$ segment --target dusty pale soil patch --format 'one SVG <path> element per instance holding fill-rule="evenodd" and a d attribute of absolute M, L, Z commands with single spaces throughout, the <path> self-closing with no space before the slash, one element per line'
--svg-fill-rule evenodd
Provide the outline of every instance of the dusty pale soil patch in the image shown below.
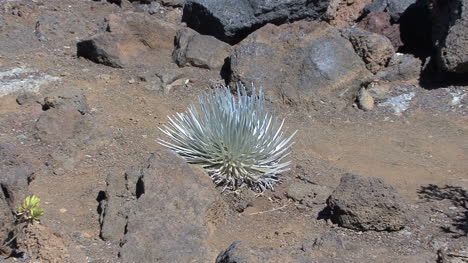
<path fill-rule="evenodd" d="M 117 262 L 117 244 L 106 243 L 99 238 L 98 200 L 100 191 L 105 190 L 105 177 L 111 172 L 122 173 L 161 147 L 156 140 L 163 135 L 157 128 L 167 121 L 167 115 L 182 111 L 208 88 L 209 79 L 219 78 L 217 73 L 208 71 L 185 86 L 177 86 L 167 94 L 148 90 L 137 79 L 138 72 L 101 66 L 74 56 L 76 39 L 90 37 L 104 14 L 122 11 L 114 5 L 85 1 L 50 1 L 22 6 L 24 15 L 20 16 L 2 11 L 2 28 L 17 28 L 1 35 L 0 39 L 0 72 L 20 65 L 60 79 L 40 88 L 38 95 L 39 101 L 50 92 L 70 89 L 79 90 L 84 94 L 91 109 L 90 115 L 96 126 L 89 131 L 93 138 L 72 147 L 63 142 L 43 143 L 34 136 L 36 120 L 44 110 L 35 102 L 19 106 L 16 102 L 16 94 L 0 97 L 0 142 L 16 143 L 24 156 L 34 162 L 35 178 L 29 190 L 42 198 L 45 213 L 41 224 L 29 234 L 46 249 L 37 251 L 37 243 L 27 243 L 32 251 L 44 259 L 54 257 L 61 260 L 51 262 L 86 262 Z M 290 132 L 297 129 L 296 143 L 292 150 L 292 170 L 285 175 L 285 183 L 272 192 L 268 192 L 258 198 L 242 213 L 224 214 L 223 209 L 213 216 L 212 246 L 221 251 L 238 239 L 255 246 L 282 247 L 311 239 L 333 229 L 361 242 L 388 244 L 387 252 L 408 255 L 408 262 L 413 251 L 410 245 L 391 243 L 402 233 L 384 234 L 375 232 L 356 233 L 331 226 L 324 220 L 316 220 L 324 203 L 311 208 L 298 204 L 286 197 L 289 184 L 305 178 L 323 186 L 336 187 L 342 174 L 350 172 L 366 176 L 380 177 L 397 188 L 413 207 L 422 213 L 427 229 L 416 231 L 424 248 L 430 247 L 428 234 L 450 240 L 453 233 L 462 235 L 453 242 L 466 243 L 466 232 L 455 227 L 449 217 L 444 216 L 442 210 L 454 204 L 443 200 L 434 200 L 428 205 L 419 192 L 429 185 L 461 187 L 468 189 L 468 118 L 465 107 L 453 111 L 435 107 L 429 109 L 415 103 L 412 109 L 399 116 L 384 110 L 366 113 L 353 108 L 340 112 L 308 112 L 302 109 L 276 105 L 269 106 L 285 119 Z M 67 25 L 62 25 L 57 34 L 49 33 L 50 41 L 40 42 L 22 31 L 33 28 L 39 15 L 44 13 L 65 16 L 71 15 L 80 23 L 90 27 L 79 27 L 71 33 Z M 417 93 L 425 98 L 441 92 L 421 90 Z M 356 251 L 356 255 L 365 255 L 370 251 Z M 28 45 L 17 45 L 26 39 Z M 467 92 L 466 87 L 459 87 L 462 91 Z M 443 227 L 453 232 L 445 233 Z M 2 8 L 11 3 L 2 3 Z"/>

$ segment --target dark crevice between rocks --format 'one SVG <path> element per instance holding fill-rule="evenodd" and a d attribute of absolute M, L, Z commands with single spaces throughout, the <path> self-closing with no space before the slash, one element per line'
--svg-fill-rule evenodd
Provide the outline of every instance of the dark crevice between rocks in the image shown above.
<path fill-rule="evenodd" d="M 201 5 L 194 3 L 192 4 L 199 7 L 189 11 L 184 10 L 182 18 L 182 22 L 186 22 L 188 26 L 201 34 L 206 35 L 212 35 L 220 40 L 228 42 L 223 37 L 223 33 L 224 31 L 221 22 L 213 17 L 207 21 L 202 22 L 199 18 L 207 17 L 211 17 L 206 14 L 210 12 Z"/>
<path fill-rule="evenodd" d="M 100 229 L 102 230 L 104 218 L 105 216 L 105 209 L 107 197 L 105 191 L 99 191 L 98 195 L 96 198 L 97 203 L 98 201 L 98 205 L 96 209 L 97 213 L 99 216 L 99 221 Z M 100 238 L 104 240 L 103 236 L 102 235 L 102 231 L 100 231 Z"/>
<path fill-rule="evenodd" d="M 136 197 L 137 199 L 141 197 L 141 194 L 142 196 L 145 192 L 145 189 L 144 182 L 142 177 L 140 177 L 137 182 L 136 185 Z"/>
<path fill-rule="evenodd" d="M 9 241 L 13 238 L 15 234 L 14 231 L 8 230 L 7 235 L 6 233 L 5 237 L 1 237 L 2 239 L 1 238 L 0 242 L 5 242 Z M 13 240 L 7 247 L 11 248 L 15 248 L 16 246 L 16 240 Z M 2 262 L 1 260 L 0 262 Z M 3 246 L 3 243 L 2 244 Z"/>
<path fill-rule="evenodd" d="M 122 5 L 122 0 L 107 0 L 107 2 L 118 5 L 120 8 Z"/>
<path fill-rule="evenodd" d="M 360 16 L 356 18 L 355 23 L 357 24 L 361 23 L 364 19 L 365 18 L 366 18 L 369 13 L 363 12 Z"/>
<path fill-rule="evenodd" d="M 426 0 L 420 0 L 407 8 L 406 10 L 401 16 L 399 20 L 400 28 L 400 34 L 403 45 L 397 52 L 412 54 L 423 61 L 427 58 L 434 54 L 434 49 L 432 46 L 432 23 L 430 11 Z"/>
<path fill-rule="evenodd" d="M 10 194 L 9 196 L 8 189 L 2 184 L 0 184 L 1 189 L 4 197 L 6 199 L 4 200 L 9 200 L 10 198 Z"/>
<path fill-rule="evenodd" d="M 443 72 L 438 66 L 434 59 L 431 59 L 427 64 L 422 70 L 420 78 L 420 86 L 425 89 L 430 90 L 441 88 L 446 88 L 452 86 L 468 86 L 468 78 L 466 73 L 459 73 Z"/>
<path fill-rule="evenodd" d="M 126 217 L 126 222 L 127 222 L 124 227 L 124 237 L 128 232 L 128 217 Z M 121 245 L 122 247 L 123 243 L 123 241 Z"/>
<path fill-rule="evenodd" d="M 99 215 L 100 215 L 104 213 L 104 209 L 103 202 L 107 199 L 105 191 L 99 191 L 98 195 L 96 199 L 96 200 L 98 203 L 97 209 L 96 210 Z"/>
<path fill-rule="evenodd" d="M 42 110 L 45 111 L 49 110 L 50 109 L 51 109 L 50 105 L 48 104 L 43 104 L 42 106 Z"/>
<path fill-rule="evenodd" d="M 228 58 L 225 58 L 224 63 L 221 69 L 220 74 L 221 77 L 224 81 L 227 86 L 231 81 L 231 71 L 232 73 L 231 66 L 231 62 L 230 57 L 226 57 Z"/>
<path fill-rule="evenodd" d="M 1 242 L 3 242 L 13 240 L 6 246 L 4 246 L 0 247 L 0 258 L 0 262 L 3 262 L 2 259 L 6 259 L 11 258 L 15 261 L 19 259 L 23 262 L 26 261 L 21 259 L 25 259 L 24 256 L 26 256 L 24 252 L 19 250 L 17 241 L 15 237 L 16 233 L 12 230 L 11 229 L 0 241 Z"/>
<path fill-rule="evenodd" d="M 86 58 L 91 60 L 92 57 L 96 57 L 98 55 L 96 51 L 96 47 L 94 45 L 93 41 L 89 40 L 85 40 L 77 43 L 77 57 L 81 57 Z"/>
<path fill-rule="evenodd" d="M 268 23 L 263 23 L 259 24 L 255 24 L 249 27 L 238 31 L 238 34 L 234 37 L 230 39 L 226 40 L 226 42 L 232 45 L 236 45 L 237 44 L 247 37 L 250 34 L 267 24 Z M 278 19 L 270 22 L 270 23 L 277 25 L 279 25 L 283 23 L 284 19 Z"/>
<path fill-rule="evenodd" d="M 332 212 L 330 207 L 328 205 L 318 213 L 317 220 L 331 220 L 332 216 Z"/>

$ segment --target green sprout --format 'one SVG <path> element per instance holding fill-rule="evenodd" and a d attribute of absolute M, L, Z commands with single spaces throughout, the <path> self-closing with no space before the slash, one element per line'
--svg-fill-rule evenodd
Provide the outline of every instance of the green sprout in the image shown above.
<path fill-rule="evenodd" d="M 0 242 L 0 254 L 9 253 L 8 251 L 11 251 L 11 248 L 9 248 L 13 241 L 17 239 L 20 235 L 24 234 L 24 229 L 35 222 L 39 222 L 39 219 L 44 213 L 43 209 L 39 207 L 41 202 L 40 198 L 34 195 L 26 197 L 24 201 L 20 204 L 16 213 L 17 218 L 14 225 L 14 229 L 10 230 L 14 233 L 14 236 L 9 239 Z"/>
<path fill-rule="evenodd" d="M 22 217 L 28 221 L 33 222 L 39 222 L 39 219 L 44 213 L 43 209 L 39 207 L 41 201 L 40 198 L 34 195 L 33 195 L 26 197 L 24 201 L 22 203 L 18 208 L 18 210 L 17 215 Z"/>

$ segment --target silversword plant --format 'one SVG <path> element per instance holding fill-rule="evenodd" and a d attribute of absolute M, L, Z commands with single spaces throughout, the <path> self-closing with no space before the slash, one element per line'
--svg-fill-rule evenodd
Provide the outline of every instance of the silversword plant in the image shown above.
<path fill-rule="evenodd" d="M 258 96 L 253 86 L 250 96 L 243 84 L 238 84 L 236 96 L 231 93 L 229 87 L 223 85 L 203 95 L 198 98 L 198 106 L 192 104 L 185 113 L 178 113 L 174 116 L 169 118 L 169 123 L 160 130 L 165 133 L 170 140 L 160 140 L 161 144 L 171 149 L 183 157 L 190 163 L 198 164 L 206 169 L 215 184 L 224 186 L 224 190 L 235 190 L 246 186 L 260 192 L 273 188 L 280 180 L 280 174 L 289 170 L 290 161 L 282 161 L 288 155 L 294 133 L 288 137 L 283 129 L 284 120 L 280 121 L 265 109 L 265 101 L 263 91 L 259 89 Z"/>

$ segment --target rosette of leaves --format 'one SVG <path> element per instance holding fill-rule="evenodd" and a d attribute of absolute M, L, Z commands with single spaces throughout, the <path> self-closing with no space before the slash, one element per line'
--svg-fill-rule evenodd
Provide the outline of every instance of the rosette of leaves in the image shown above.
<path fill-rule="evenodd" d="M 12 242 L 17 239 L 20 235 L 24 233 L 24 229 L 29 225 L 39 221 L 39 219 L 44 213 L 43 209 L 39 207 L 41 202 L 40 198 L 34 195 L 30 195 L 32 196 L 27 196 L 24 200 L 19 206 L 16 213 L 17 219 L 15 222 L 14 227 L 10 232 L 15 233 L 12 237 L 3 241 L 3 243 L 0 243 L 0 254 L 10 254 L 13 248 L 15 248 L 10 246 L 15 243 Z"/>
<path fill-rule="evenodd" d="M 188 163 L 198 164 L 206 169 L 215 184 L 224 186 L 223 191 L 227 189 L 233 191 L 243 187 L 249 187 L 254 190 L 260 192 L 273 188 L 280 181 L 280 174 L 289 170 L 290 161 L 283 161 L 289 152 L 295 132 L 288 136 L 283 128 L 284 120 L 280 120 L 265 109 L 264 93 L 260 88 L 258 95 L 254 86 L 250 96 L 243 84 L 237 84 L 237 94 L 233 95 L 229 87 L 223 85 L 198 97 L 198 105 L 191 104 L 185 113 L 178 113 L 169 119 L 168 125 L 164 125 L 161 131 L 166 134 L 169 140 L 159 140 L 161 144 L 171 149 L 183 157 Z"/>
<path fill-rule="evenodd" d="M 26 197 L 24 201 L 20 204 L 18 208 L 17 215 L 23 219 L 30 222 L 38 222 L 40 217 L 44 214 L 44 213 L 43 209 L 39 207 L 41 202 L 40 198 L 34 195 L 33 195 Z"/>

